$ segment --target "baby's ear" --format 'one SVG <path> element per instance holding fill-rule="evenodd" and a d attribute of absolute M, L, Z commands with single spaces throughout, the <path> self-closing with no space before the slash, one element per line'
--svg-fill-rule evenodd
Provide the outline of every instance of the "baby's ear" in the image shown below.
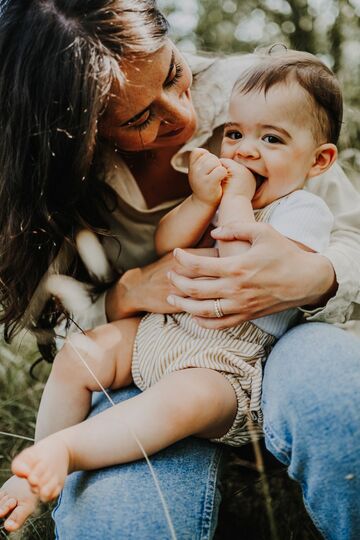
<path fill-rule="evenodd" d="M 330 168 L 335 161 L 337 157 L 337 149 L 335 145 L 331 143 L 325 143 L 318 147 L 315 154 L 313 164 L 308 174 L 307 178 L 311 178 L 319 175 L 323 173 Z"/>

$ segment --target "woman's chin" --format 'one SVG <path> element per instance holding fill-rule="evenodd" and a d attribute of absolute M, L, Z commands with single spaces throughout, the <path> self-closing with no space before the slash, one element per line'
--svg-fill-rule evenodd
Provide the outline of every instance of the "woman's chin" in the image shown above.
<path fill-rule="evenodd" d="M 157 137 L 155 141 L 151 144 L 152 148 L 162 148 L 172 146 L 179 146 L 183 145 L 189 141 L 193 136 L 196 130 L 196 123 L 194 122 L 186 125 L 183 129 L 175 130 Z"/>

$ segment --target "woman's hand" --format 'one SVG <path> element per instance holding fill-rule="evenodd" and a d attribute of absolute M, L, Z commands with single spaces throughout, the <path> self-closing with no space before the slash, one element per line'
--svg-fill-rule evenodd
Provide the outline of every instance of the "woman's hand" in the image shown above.
<path fill-rule="evenodd" d="M 108 322 L 132 316 L 140 312 L 147 312 L 170 313 L 180 311 L 179 309 L 168 304 L 166 299 L 169 294 L 176 294 L 180 296 L 182 293 L 175 288 L 169 281 L 168 274 L 174 268 L 175 264 L 174 258 L 172 252 L 162 257 L 161 259 L 142 268 L 136 268 L 126 271 L 115 285 L 107 292 L 106 299 L 106 311 Z"/>
<path fill-rule="evenodd" d="M 172 253 L 164 256 L 159 260 L 144 267 L 131 269 L 124 273 L 117 283 L 107 292 L 106 299 L 106 314 L 109 322 L 127 317 L 131 317 L 140 312 L 173 313 L 182 311 L 181 309 L 170 305 L 167 301 L 167 297 L 174 294 L 180 297 L 183 293 L 175 287 L 170 281 L 168 275 L 175 267 L 175 260 Z M 214 253 L 214 248 L 198 250 L 200 252 L 209 256 Z"/>
<path fill-rule="evenodd" d="M 193 314 L 200 325 L 207 328 L 224 328 L 236 325 L 244 321 L 284 310 L 291 307 L 323 305 L 336 291 L 337 285 L 333 268 L 328 259 L 318 254 L 306 252 L 276 231 L 269 224 L 259 223 L 249 224 L 241 223 L 212 231 L 212 236 L 219 240 L 227 241 L 238 240 L 247 241 L 252 245 L 247 252 L 236 256 L 221 258 L 211 258 L 188 253 L 179 249 L 175 250 L 176 267 L 169 276 L 174 287 L 181 291 L 181 295 L 173 295 L 168 299 L 177 309 Z M 220 299 L 220 304 L 224 317 L 216 318 L 214 299 Z"/>

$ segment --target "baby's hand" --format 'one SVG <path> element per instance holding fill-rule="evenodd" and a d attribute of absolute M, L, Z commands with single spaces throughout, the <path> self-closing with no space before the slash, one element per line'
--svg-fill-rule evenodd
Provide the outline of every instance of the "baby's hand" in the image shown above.
<path fill-rule="evenodd" d="M 242 195 L 252 200 L 256 190 L 256 180 L 253 173 L 243 165 L 238 163 L 231 159 L 221 158 L 220 161 L 227 171 L 227 176 L 222 183 L 223 192 L 227 194 Z"/>
<path fill-rule="evenodd" d="M 201 148 L 195 148 L 190 155 L 189 170 L 189 183 L 195 197 L 202 202 L 213 206 L 217 206 L 221 200 L 222 194 L 222 188 L 221 184 L 223 179 L 227 177 L 227 171 L 218 158 L 206 150 Z"/>

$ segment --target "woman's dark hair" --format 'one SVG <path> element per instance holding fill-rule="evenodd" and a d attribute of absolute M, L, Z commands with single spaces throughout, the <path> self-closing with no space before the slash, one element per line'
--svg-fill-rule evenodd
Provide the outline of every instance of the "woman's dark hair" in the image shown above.
<path fill-rule="evenodd" d="M 23 316 L 42 277 L 65 243 L 73 244 L 74 231 L 81 227 L 98 230 L 102 226 L 101 207 L 108 200 L 107 193 L 109 189 L 101 179 L 101 163 L 97 141 L 97 122 L 106 105 L 106 100 L 114 81 L 123 81 L 120 61 L 153 53 L 163 46 L 168 27 L 154 0 L 11 0 L 4 3 L 0 15 L 0 284 L 1 321 L 5 326 L 5 339 L 10 340 L 23 325 Z"/>

